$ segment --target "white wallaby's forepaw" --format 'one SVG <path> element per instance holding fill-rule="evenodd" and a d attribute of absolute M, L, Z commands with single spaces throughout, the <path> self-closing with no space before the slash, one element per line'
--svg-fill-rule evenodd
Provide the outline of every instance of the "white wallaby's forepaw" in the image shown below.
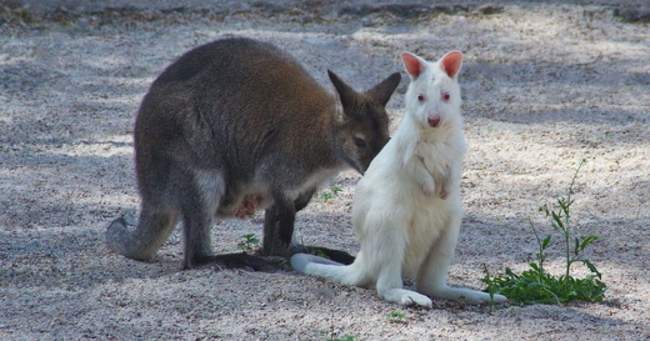
<path fill-rule="evenodd" d="M 436 187 L 434 183 L 432 182 L 426 182 L 421 185 L 421 189 L 424 195 L 425 194 L 427 196 L 431 196 L 435 195 L 436 189 Z"/>

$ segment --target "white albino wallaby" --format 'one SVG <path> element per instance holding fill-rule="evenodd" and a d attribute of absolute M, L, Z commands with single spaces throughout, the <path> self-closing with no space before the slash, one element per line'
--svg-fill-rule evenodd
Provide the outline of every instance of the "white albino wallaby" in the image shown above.
<path fill-rule="evenodd" d="M 331 279 L 347 285 L 366 286 L 375 285 L 380 297 L 388 301 L 406 305 L 415 304 L 431 308 L 432 302 L 428 296 L 477 303 L 490 301 L 489 294 L 472 289 L 451 287 L 447 285 L 448 268 L 456 246 L 463 213 L 460 191 L 463 155 L 466 149 L 461 112 L 461 100 L 458 76 L 464 55 L 458 51 L 451 51 L 436 62 L 428 62 L 412 53 L 403 53 L 402 58 L 405 68 L 411 79 L 405 98 L 406 112 L 394 136 L 371 163 L 357 187 L 353 205 L 352 220 L 361 248 L 354 262 L 346 266 L 313 255 L 297 254 L 291 258 L 292 268 L 301 272 Z M 403 276 L 416 280 L 416 291 L 403 289 Z M 508 300 L 503 295 L 493 295 L 496 303 Z"/>

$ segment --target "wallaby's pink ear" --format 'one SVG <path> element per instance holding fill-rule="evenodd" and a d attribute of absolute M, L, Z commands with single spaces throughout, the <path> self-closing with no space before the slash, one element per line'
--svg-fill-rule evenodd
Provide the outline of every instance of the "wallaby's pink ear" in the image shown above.
<path fill-rule="evenodd" d="M 413 54 L 408 52 L 404 52 L 401 56 L 406 72 L 414 79 L 418 77 L 424 70 L 425 67 L 424 60 Z"/>
<path fill-rule="evenodd" d="M 449 52 L 442 57 L 440 64 L 442 68 L 447 74 L 450 78 L 454 78 L 459 72 L 462 66 L 463 54 L 457 50 Z"/>

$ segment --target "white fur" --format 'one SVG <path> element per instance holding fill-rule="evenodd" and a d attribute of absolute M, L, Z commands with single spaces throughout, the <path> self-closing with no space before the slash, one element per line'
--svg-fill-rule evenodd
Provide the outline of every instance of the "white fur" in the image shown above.
<path fill-rule="evenodd" d="M 357 186 L 352 213 L 352 221 L 362 248 L 352 265 L 342 266 L 315 256 L 300 254 L 294 255 L 291 260 L 292 266 L 298 271 L 334 280 L 347 285 L 375 286 L 380 297 L 388 301 L 406 305 L 415 304 L 431 308 L 430 296 L 476 303 L 490 301 L 487 293 L 464 288 L 455 288 L 447 285 L 447 272 L 457 241 L 463 213 L 460 190 L 463 157 L 466 147 L 460 110 L 461 102 L 457 76 L 449 77 L 441 67 L 441 61 L 430 63 L 417 57 L 424 67 L 422 74 L 413 77 L 406 94 L 406 113 L 392 139 L 375 158 Z M 403 288 L 403 277 L 415 279 L 417 292 Z M 440 116 L 440 125 L 434 128 L 427 123 L 427 117 L 434 114 Z M 450 92 L 450 101 L 442 101 L 441 96 L 442 91 Z M 495 302 L 506 301 L 504 296 L 494 295 Z M 418 101 L 418 94 L 426 97 L 425 101 Z"/>

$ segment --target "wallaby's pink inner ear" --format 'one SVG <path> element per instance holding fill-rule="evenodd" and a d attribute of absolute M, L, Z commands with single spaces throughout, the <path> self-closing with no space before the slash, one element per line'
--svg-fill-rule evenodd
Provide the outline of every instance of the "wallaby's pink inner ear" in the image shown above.
<path fill-rule="evenodd" d="M 407 72 L 411 77 L 416 78 L 423 72 L 424 66 L 418 57 L 408 52 L 403 52 L 402 57 L 403 63 Z"/>
<path fill-rule="evenodd" d="M 450 52 L 443 56 L 441 61 L 441 65 L 443 69 L 447 74 L 451 78 L 455 77 L 461 69 L 462 64 L 463 56 L 462 52 L 456 50 Z"/>

